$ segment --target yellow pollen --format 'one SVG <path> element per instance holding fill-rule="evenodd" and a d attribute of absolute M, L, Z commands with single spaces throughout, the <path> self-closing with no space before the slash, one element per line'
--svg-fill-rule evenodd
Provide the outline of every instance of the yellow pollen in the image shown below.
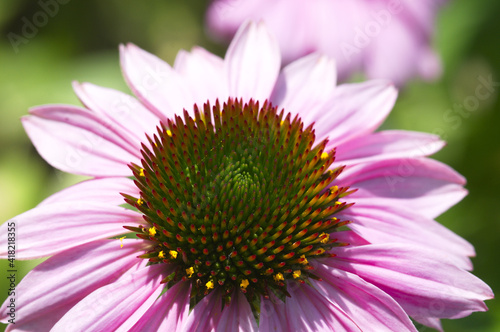
<path fill-rule="evenodd" d="M 337 206 L 341 205 L 342 203 L 343 202 L 336 201 L 335 204 Z"/>
<path fill-rule="evenodd" d="M 202 114 L 201 112 L 200 117 L 201 119 L 204 124 L 206 125 L 206 120 L 203 112 Z"/>
<path fill-rule="evenodd" d="M 320 242 L 324 244 L 328 243 L 329 241 L 329 234 L 323 233 L 319 236 L 323 238 L 321 240 Z"/>
<path fill-rule="evenodd" d="M 321 154 L 321 159 L 324 160 L 325 160 L 329 157 L 328 153 L 324 152 Z"/>
<path fill-rule="evenodd" d="M 119 237 L 120 243 L 120 248 L 123 248 L 123 242 L 122 242 L 124 238 L 125 240 L 125 236 L 124 236 L 120 238 Z"/>
<path fill-rule="evenodd" d="M 276 282 L 278 282 L 284 280 L 283 274 L 282 273 L 278 273 L 273 276 L 273 277 Z"/>
<path fill-rule="evenodd" d="M 172 137 L 172 133 L 171 130 L 167 130 L 167 135 L 170 137 Z"/>
<path fill-rule="evenodd" d="M 304 260 L 300 263 L 304 265 L 308 264 L 308 260 L 306 259 L 305 255 L 303 255 L 299 257 L 303 259 Z"/>
<path fill-rule="evenodd" d="M 143 198 L 138 198 L 140 199 L 136 199 L 138 200 L 136 201 L 139 206 L 140 206 L 145 202 L 141 199 Z"/>
<path fill-rule="evenodd" d="M 318 255 L 320 255 L 324 253 L 326 251 L 322 248 L 319 248 L 315 254 Z"/>
<path fill-rule="evenodd" d="M 301 272 L 300 270 L 296 270 L 292 272 L 294 273 L 292 275 L 294 279 L 295 277 L 295 279 L 300 277 L 301 276 Z"/>
<path fill-rule="evenodd" d="M 178 252 L 174 250 L 170 250 L 169 253 L 172 258 L 175 259 L 177 258 Z"/>
<path fill-rule="evenodd" d="M 187 275 L 188 275 L 188 278 L 191 278 L 194 273 L 194 271 L 193 267 L 191 267 L 185 270 Z"/>
<path fill-rule="evenodd" d="M 284 122 L 284 121 L 283 119 L 280 123 L 280 126 L 283 126 Z"/>
<path fill-rule="evenodd" d="M 164 253 L 164 251 L 160 251 L 158 255 L 158 258 L 162 259 L 165 258 Z"/>
<path fill-rule="evenodd" d="M 156 229 L 153 225 L 153 227 L 149 228 L 149 234 L 152 238 L 156 233 Z"/>
<path fill-rule="evenodd" d="M 246 289 L 249 284 L 249 281 L 247 279 L 243 279 L 240 284 L 240 288 L 245 289 Z"/>
<path fill-rule="evenodd" d="M 334 185 L 336 186 L 334 186 L 330 188 L 330 192 L 333 193 L 337 191 L 338 190 L 338 186 Z"/>
<path fill-rule="evenodd" d="M 209 289 L 215 288 L 214 287 L 214 283 L 212 281 L 208 281 L 206 284 L 206 288 Z"/>
<path fill-rule="evenodd" d="M 143 167 L 142 169 L 141 167 L 139 175 L 142 177 L 144 177 L 145 176 L 144 171 Z"/>

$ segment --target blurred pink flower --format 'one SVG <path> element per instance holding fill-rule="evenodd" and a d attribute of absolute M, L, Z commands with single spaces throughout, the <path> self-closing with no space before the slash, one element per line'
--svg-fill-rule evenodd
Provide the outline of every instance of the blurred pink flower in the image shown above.
<path fill-rule="evenodd" d="M 248 24 L 239 29 L 223 60 L 200 48 L 179 52 L 174 67 L 131 44 L 121 47 L 121 61 L 125 78 L 138 100 L 124 93 L 86 83 L 73 85 L 85 108 L 67 105 L 36 106 L 22 121 L 33 144 L 46 161 L 60 170 L 93 177 L 47 198 L 37 206 L 0 226 L 0 256 L 7 259 L 7 225 L 15 223 L 17 260 L 52 256 L 32 270 L 16 287 L 16 320 L 6 330 L 10 331 L 416 331 L 411 319 L 439 329 L 441 318 L 458 318 L 487 309 L 483 301 L 494 297 L 489 287 L 467 271 L 473 269 L 469 257 L 475 255 L 473 246 L 432 219 L 465 197 L 464 178 L 446 165 L 425 157 L 441 149 L 444 143 L 434 135 L 405 131 L 374 131 L 388 115 L 396 99 L 396 88 L 384 81 L 336 86 L 335 64 L 330 58 L 312 53 L 281 69 L 278 45 L 262 24 Z M 10 318 L 9 299 L 1 306 L 0 319 L 6 324 Z M 208 100 L 213 106 L 195 107 Z M 122 207 L 124 197 L 130 208 Z"/>
<path fill-rule="evenodd" d="M 446 0 L 425 0 L 421 1 L 407 0 L 270 0 L 215 0 L 209 8 L 206 17 L 209 34 L 217 39 L 230 40 L 240 25 L 248 19 L 257 20 L 264 20 L 278 39 L 284 63 L 288 63 L 312 52 L 319 52 L 335 58 L 340 79 L 345 80 L 355 72 L 362 72 L 370 79 L 379 78 L 389 79 L 400 86 L 416 75 L 429 81 L 441 75 L 441 67 L 439 58 L 431 48 L 431 41 L 434 31 L 435 15 Z"/>

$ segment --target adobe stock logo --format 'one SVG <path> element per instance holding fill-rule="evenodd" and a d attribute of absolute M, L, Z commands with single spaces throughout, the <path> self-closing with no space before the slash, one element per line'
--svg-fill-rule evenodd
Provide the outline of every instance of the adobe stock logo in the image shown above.
<path fill-rule="evenodd" d="M 13 32 L 8 32 L 7 37 L 15 52 L 18 53 L 20 45 L 29 43 L 38 33 L 40 28 L 42 28 L 48 24 L 49 20 L 57 15 L 59 11 L 60 5 L 66 4 L 71 0 L 39 0 L 38 4 L 40 8 L 30 19 L 24 15 L 21 19 L 22 23 L 21 34 L 17 34 Z"/>

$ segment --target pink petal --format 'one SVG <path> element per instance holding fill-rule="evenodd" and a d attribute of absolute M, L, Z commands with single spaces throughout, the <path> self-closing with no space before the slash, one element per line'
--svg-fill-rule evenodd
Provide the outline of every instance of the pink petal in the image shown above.
<path fill-rule="evenodd" d="M 294 62 L 284 68 L 281 72 L 271 99 L 274 104 L 292 114 L 292 118 L 296 115 L 307 117 L 311 116 L 319 112 L 324 104 L 332 95 L 336 85 L 336 73 L 335 62 L 331 58 L 315 53 L 313 53 Z"/>
<path fill-rule="evenodd" d="M 425 79 L 432 79 L 437 77 L 441 72 L 438 58 L 430 48 L 430 44 L 435 17 L 438 7 L 435 1 L 423 1 L 417 2 L 405 1 L 404 10 L 390 21 L 390 28 L 382 29 L 375 40 L 366 48 L 365 65 L 367 76 L 373 78 L 383 77 L 390 78 L 398 85 L 402 84 L 413 76 L 418 75 Z M 374 6 L 368 10 L 374 13 L 381 10 L 380 6 Z"/>
<path fill-rule="evenodd" d="M 437 318 L 423 317 L 412 317 L 413 319 L 419 323 L 432 328 L 441 332 L 443 332 L 444 331 L 442 327 L 441 320 Z"/>
<path fill-rule="evenodd" d="M 174 68 L 179 74 L 183 76 L 189 86 L 192 87 L 193 95 L 193 102 L 200 107 L 208 101 L 213 105 L 217 99 L 222 102 L 227 100 L 228 96 L 228 85 L 225 74 L 224 61 L 219 57 L 210 53 L 204 49 L 199 47 L 194 47 L 190 53 L 182 50 L 178 54 L 174 64 Z"/>
<path fill-rule="evenodd" d="M 200 332 L 211 331 L 215 331 L 219 321 L 221 318 L 222 300 L 219 290 L 214 290 L 200 301 L 193 309 L 185 322 L 181 331 Z"/>
<path fill-rule="evenodd" d="M 466 316 L 475 311 L 486 311 L 487 309 L 483 301 L 492 298 L 493 294 L 490 288 L 478 278 L 454 265 L 447 255 L 437 251 L 419 246 L 391 243 L 387 243 L 383 245 L 369 245 L 334 249 L 338 257 L 322 262 L 335 268 L 339 268 L 357 275 L 383 290 L 396 300 L 405 310 L 408 314 L 414 317 L 449 318 L 460 318 Z"/>
<path fill-rule="evenodd" d="M 227 331 L 239 331 L 243 332 L 250 331 L 258 331 L 258 328 L 250 306 L 244 294 L 237 290 L 233 293 L 229 307 L 225 307 L 223 311 L 216 330 L 222 332 Z"/>
<path fill-rule="evenodd" d="M 257 24 L 250 22 L 241 26 L 230 45 L 226 54 L 225 63 L 228 77 L 229 89 L 229 95 L 236 98 L 243 98 L 244 103 L 251 99 L 262 102 L 270 97 L 280 70 L 280 56 L 278 46 L 276 42 L 269 34 L 263 23 Z"/>
<path fill-rule="evenodd" d="M 379 132 L 372 134 L 355 138 L 337 146 L 336 149 L 336 164 L 349 165 L 386 159 L 428 156 L 440 150 L 446 144 L 438 136 L 419 132 L 403 131 L 392 130 Z"/>
<path fill-rule="evenodd" d="M 374 202 L 378 204 L 401 206 L 416 211 L 429 218 L 434 218 L 458 202 L 466 195 L 467 191 L 462 187 L 465 183 L 465 179 L 451 168 L 435 160 L 424 158 L 404 158 L 398 159 L 383 160 L 371 163 L 355 165 L 341 173 L 336 184 L 344 186 L 349 186 L 359 190 L 348 196 L 348 200 L 362 203 L 367 202 Z"/>
<path fill-rule="evenodd" d="M 417 73 L 416 70 L 419 60 L 420 52 L 423 42 L 414 37 L 415 31 L 404 22 L 400 20 L 392 20 L 391 25 L 391 29 L 383 29 L 374 43 L 369 46 L 370 51 L 366 54 L 364 63 L 367 77 L 372 78 L 390 78 L 397 86 L 401 85 Z"/>
<path fill-rule="evenodd" d="M 346 230 L 348 231 L 339 231 L 331 233 L 330 234 L 330 239 L 335 240 L 339 243 L 344 243 L 355 246 L 360 246 L 370 244 L 370 242 L 369 242 L 362 237 L 356 233 L 350 230 Z"/>
<path fill-rule="evenodd" d="M 355 205 L 341 212 L 340 216 L 345 219 L 355 221 L 348 226 L 352 230 L 357 233 L 372 244 L 381 244 L 393 242 L 404 243 L 410 243 L 427 247 L 447 253 L 452 258 L 456 264 L 462 268 L 472 270 L 472 264 L 468 258 L 475 255 L 474 247 L 468 242 L 437 222 L 402 207 L 390 206 L 370 204 L 366 202 Z"/>
<path fill-rule="evenodd" d="M 128 331 L 151 306 L 162 292 L 164 286 L 160 283 L 163 277 L 163 273 L 166 273 L 164 264 L 159 265 L 147 266 L 123 279 L 98 289 L 86 297 L 69 310 L 57 323 L 51 331 Z"/>
<path fill-rule="evenodd" d="M 224 39 L 229 39 L 234 35 L 237 30 L 248 17 L 251 12 L 252 16 L 252 20 L 255 20 L 255 12 L 259 10 L 263 2 L 262 0 L 248 1 L 240 1 L 236 4 L 230 0 L 223 0 L 221 1 L 214 1 L 212 6 L 207 9 L 207 14 L 206 18 L 207 24 L 210 28 L 208 32 L 215 30 L 218 35 L 224 35 Z M 266 2 L 270 5 L 273 4 L 268 1 Z M 218 36 L 210 36 L 213 37 L 218 38 Z"/>
<path fill-rule="evenodd" d="M 173 118 L 174 115 L 181 113 L 184 108 L 191 109 L 194 100 L 190 90 L 183 78 L 176 72 L 164 61 L 132 44 L 128 44 L 120 47 L 121 65 L 126 80 L 130 88 L 143 104 L 161 119 L 164 121 L 168 118 Z"/>
<path fill-rule="evenodd" d="M 7 234 L 9 223 L 15 223 L 16 233 L 18 238 L 16 249 L 16 259 L 31 259 L 49 256 L 74 247 L 93 241 L 123 234 L 129 232 L 122 227 L 126 225 L 137 226 L 142 220 L 141 215 L 131 210 L 102 203 L 90 203 L 80 204 L 73 202 L 54 204 L 45 204 L 28 211 L 6 222 L 0 226 L 0 234 Z M 7 258 L 7 236 L 0 236 L 0 258 Z"/>
<path fill-rule="evenodd" d="M 138 147 L 134 147 L 128 140 L 129 136 L 116 121 L 116 118 L 112 121 L 105 118 L 94 111 L 70 105 L 44 105 L 30 109 L 30 114 L 38 117 L 56 122 L 65 123 L 84 130 L 89 131 L 113 143 L 133 155 L 140 156 Z"/>
<path fill-rule="evenodd" d="M 269 300 L 261 296 L 261 302 L 259 322 L 259 332 L 287 332 L 292 330 L 288 323 L 288 320 L 286 316 L 285 304 L 278 299 L 271 295 Z"/>
<path fill-rule="evenodd" d="M 351 317 L 335 304 L 330 301 L 311 286 L 304 285 L 300 285 L 294 282 L 289 282 L 289 286 L 287 289 L 292 297 L 286 299 L 285 308 L 289 326 L 293 327 L 294 330 L 299 331 L 362 331 L 356 324 L 357 317 Z"/>
<path fill-rule="evenodd" d="M 143 251 L 145 247 L 144 242 L 139 240 L 130 240 L 124 239 L 122 249 L 119 240 L 99 240 L 70 249 L 52 257 L 42 263 L 29 272 L 16 287 L 16 318 L 15 328 L 24 331 L 48 331 L 72 307 L 82 299 L 95 290 L 116 280 L 128 271 L 131 267 L 144 261 L 137 258 L 138 252 Z M 0 319 L 6 323 L 8 317 L 3 313 L 6 313 L 7 300 L 0 310 Z"/>
<path fill-rule="evenodd" d="M 119 205 L 124 204 L 124 197 L 119 193 L 124 193 L 138 197 L 139 195 L 139 190 L 130 178 L 122 178 L 114 177 L 112 178 L 108 178 L 92 179 L 83 181 L 56 193 L 50 196 L 40 203 L 40 205 L 54 204 L 66 202 L 95 202 L 113 205 Z"/>
<path fill-rule="evenodd" d="M 250 1 L 214 0 L 208 8 L 206 17 L 208 33 L 216 39 L 229 39 L 240 25 L 248 19 L 264 21 L 279 42 L 284 62 L 288 63 L 306 54 L 317 51 L 336 59 L 340 78 L 344 80 L 357 71 L 362 71 L 369 77 L 383 77 L 399 83 L 417 73 L 427 79 L 436 68 L 435 64 L 426 60 L 423 51 L 430 48 L 430 43 L 434 26 L 435 17 L 440 5 L 447 0 L 423 1 L 397 1 L 381 0 L 338 1 L 318 0 L 307 1 L 295 0 L 254 0 Z"/>
<path fill-rule="evenodd" d="M 353 71 L 361 69 L 363 57 L 367 51 L 363 48 L 359 48 L 360 44 L 359 39 L 359 29 L 364 29 L 369 14 L 369 10 L 363 2 L 359 1 L 323 1 L 319 0 L 315 5 L 308 5 L 308 9 L 307 14 L 310 27 L 309 35 L 314 37 L 314 49 L 329 55 L 336 59 L 338 65 L 339 79 L 345 81 Z M 350 50 L 346 51 L 346 45 Z M 350 51 L 354 48 L 355 51 Z"/>
<path fill-rule="evenodd" d="M 307 15 L 304 15 L 305 11 L 309 11 L 307 4 L 300 0 L 276 0 L 272 1 L 264 0 L 240 1 L 236 3 L 232 0 L 229 1 L 215 1 L 213 6 L 209 7 L 207 14 L 207 23 L 210 28 L 208 34 L 217 29 L 217 34 L 222 34 L 229 40 L 245 20 L 250 19 L 254 21 L 264 20 L 270 31 L 279 37 L 280 50 L 284 50 L 283 59 L 287 64 L 292 60 L 307 54 L 314 50 L 314 41 L 310 33 L 319 31 L 311 31 L 315 28 L 303 23 Z M 288 24 L 291 22 L 301 22 L 301 24 Z M 285 7 L 287 11 L 285 16 L 283 14 Z M 261 10 L 264 6 L 265 10 Z"/>
<path fill-rule="evenodd" d="M 140 332 L 148 330 L 153 331 L 172 331 L 170 332 L 182 331 L 182 325 L 189 314 L 190 288 L 190 283 L 186 282 L 178 282 L 161 296 L 137 322 L 128 332 Z"/>
<path fill-rule="evenodd" d="M 119 127 L 127 136 L 129 144 L 140 150 L 140 142 L 146 140 L 145 133 L 150 134 L 156 132 L 156 126 L 159 125 L 159 118 L 152 113 L 135 99 L 131 96 L 116 90 L 97 86 L 90 83 L 79 84 L 75 82 L 73 85 L 74 90 L 84 105 L 106 119 L 116 127 Z"/>
<path fill-rule="evenodd" d="M 323 106 L 319 112 L 313 113 L 304 113 L 303 119 L 305 123 L 315 122 L 315 128 L 318 141 L 328 138 L 330 143 L 327 147 L 330 149 L 356 137 L 367 135 L 377 129 L 390 112 L 395 102 L 397 95 L 397 91 L 390 83 L 380 80 L 354 84 L 347 84 L 338 86 L 328 102 Z"/>
<path fill-rule="evenodd" d="M 435 80 L 439 78 L 442 74 L 443 70 L 443 66 L 441 60 L 441 59 L 437 53 L 433 51 L 430 47 L 424 47 L 420 52 L 417 70 L 419 76 L 426 80 Z M 440 328 L 434 327 L 438 330 Z"/>
<path fill-rule="evenodd" d="M 139 162 L 139 151 L 128 144 L 114 129 L 111 124 L 98 117 L 87 110 L 75 107 L 63 105 L 49 105 L 35 108 L 31 110 L 32 115 L 21 118 L 25 129 L 40 155 L 52 166 L 64 171 L 77 174 L 95 176 L 129 176 L 131 172 L 126 165 L 131 162 Z"/>
<path fill-rule="evenodd" d="M 408 14 L 412 16 L 412 21 L 408 23 L 419 29 L 424 36 L 425 39 L 430 39 L 432 35 L 433 31 L 433 23 L 435 19 L 436 14 L 438 13 L 437 10 L 441 6 L 448 0 L 424 0 L 418 3 L 409 1 L 405 1 L 405 10 L 408 10 Z"/>
<path fill-rule="evenodd" d="M 324 280 L 322 281 L 311 281 L 314 287 L 330 301 L 336 304 L 346 313 L 355 320 L 362 331 L 417 331 L 408 316 L 395 300 L 381 290 L 354 274 L 319 264 L 315 265 L 315 273 Z"/>

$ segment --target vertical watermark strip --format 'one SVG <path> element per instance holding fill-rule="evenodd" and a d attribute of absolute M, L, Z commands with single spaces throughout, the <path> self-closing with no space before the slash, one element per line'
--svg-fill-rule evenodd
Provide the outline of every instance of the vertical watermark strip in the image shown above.
<path fill-rule="evenodd" d="M 8 269 L 6 271 L 6 277 L 8 280 L 7 299 L 8 303 L 7 308 L 7 316 L 9 316 L 8 322 L 11 324 L 15 324 L 16 316 L 16 281 L 17 277 L 16 258 L 16 244 L 17 240 L 16 231 L 16 224 L 14 220 L 9 220 L 7 226 L 8 226 L 7 231 L 8 231 L 7 236 Z"/>

